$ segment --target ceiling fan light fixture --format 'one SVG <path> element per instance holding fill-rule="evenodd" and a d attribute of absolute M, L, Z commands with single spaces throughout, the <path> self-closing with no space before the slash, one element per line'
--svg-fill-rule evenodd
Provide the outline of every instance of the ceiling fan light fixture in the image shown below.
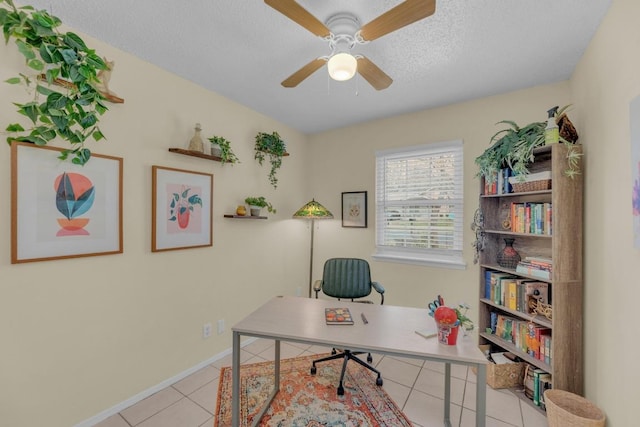
<path fill-rule="evenodd" d="M 342 52 L 334 55 L 330 58 L 327 65 L 329 74 L 332 79 L 339 81 L 345 81 L 351 79 L 355 75 L 357 68 L 357 61 L 355 57 L 348 53 Z"/>

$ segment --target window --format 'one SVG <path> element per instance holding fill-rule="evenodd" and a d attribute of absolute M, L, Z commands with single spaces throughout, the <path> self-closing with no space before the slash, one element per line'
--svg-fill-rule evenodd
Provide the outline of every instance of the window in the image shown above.
<path fill-rule="evenodd" d="M 384 260 L 412 263 L 461 269 L 466 267 L 462 257 L 463 228 L 463 145 L 461 140 L 376 152 L 376 251 L 374 258 Z"/>

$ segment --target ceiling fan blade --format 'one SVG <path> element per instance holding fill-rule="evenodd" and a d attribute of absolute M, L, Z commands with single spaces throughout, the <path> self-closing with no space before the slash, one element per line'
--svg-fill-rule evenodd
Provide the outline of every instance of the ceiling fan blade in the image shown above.
<path fill-rule="evenodd" d="M 282 82 L 282 86 L 289 88 L 295 87 L 304 80 L 320 68 L 326 63 L 326 59 L 318 58 L 313 60 L 295 72 Z"/>
<path fill-rule="evenodd" d="M 390 86 L 393 80 L 376 65 L 366 57 L 360 57 L 357 59 L 358 63 L 357 70 L 359 74 L 377 90 L 383 90 Z"/>
<path fill-rule="evenodd" d="M 330 30 L 320 21 L 301 6 L 294 0 L 264 0 L 266 4 L 270 6 L 319 37 L 326 37 L 330 35 Z"/>
<path fill-rule="evenodd" d="M 360 34 L 364 40 L 371 41 L 429 16 L 435 12 L 436 0 L 407 0 L 379 16 L 363 26 L 360 30 Z"/>

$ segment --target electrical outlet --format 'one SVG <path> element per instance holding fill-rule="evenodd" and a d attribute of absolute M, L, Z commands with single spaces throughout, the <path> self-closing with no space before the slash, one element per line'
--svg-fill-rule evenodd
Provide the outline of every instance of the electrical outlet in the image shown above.
<path fill-rule="evenodd" d="M 225 320 L 223 319 L 221 319 L 217 321 L 217 332 L 219 335 L 224 333 L 225 329 Z"/>
<path fill-rule="evenodd" d="M 211 323 L 207 323 L 203 325 L 202 330 L 202 335 L 203 339 L 209 338 L 211 336 L 212 332 L 212 325 Z"/>

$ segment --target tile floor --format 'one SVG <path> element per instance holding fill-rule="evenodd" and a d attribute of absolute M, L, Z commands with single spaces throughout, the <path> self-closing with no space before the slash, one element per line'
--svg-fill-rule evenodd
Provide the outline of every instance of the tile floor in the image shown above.
<path fill-rule="evenodd" d="M 231 357 L 227 356 L 96 425 L 98 427 L 209 427 L 213 425 L 217 396 L 220 367 L 231 365 Z M 439 363 L 374 355 L 374 362 L 383 375 L 385 389 L 416 427 L 443 426 L 443 379 L 444 365 Z M 547 427 L 546 418 L 536 409 L 507 391 L 496 391 L 487 386 L 487 427 Z M 475 423 L 475 374 L 466 367 L 452 365 L 452 422 L 453 426 L 472 427 Z M 241 358 L 242 364 L 273 360 L 273 341 L 258 340 L 244 346 Z M 281 347 L 281 358 L 328 352 L 327 348 L 282 342 Z"/>

